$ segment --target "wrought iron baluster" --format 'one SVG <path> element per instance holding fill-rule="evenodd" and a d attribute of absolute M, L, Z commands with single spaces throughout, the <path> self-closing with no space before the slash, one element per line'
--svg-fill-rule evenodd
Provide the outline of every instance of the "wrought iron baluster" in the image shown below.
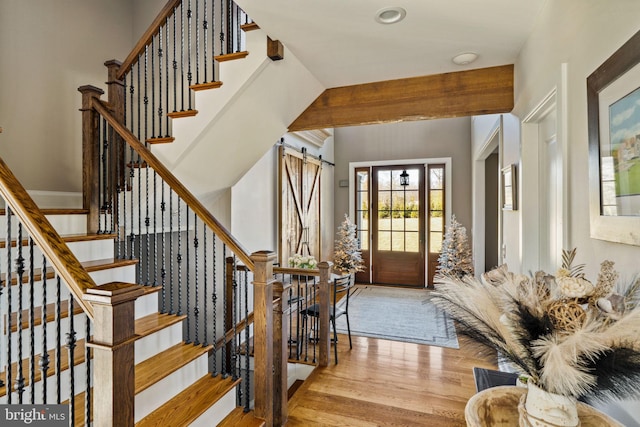
<path fill-rule="evenodd" d="M 174 314 L 174 284 L 175 286 L 174 277 L 174 260 L 173 255 L 174 251 L 173 242 L 173 194 L 172 190 L 169 194 L 169 209 L 170 215 L 169 219 L 170 223 L 169 228 L 169 261 L 169 273 L 170 309 L 169 314 Z"/>
<path fill-rule="evenodd" d="M 165 130 L 166 130 L 165 137 L 169 137 L 170 133 L 169 128 L 169 92 L 170 94 L 169 85 L 170 78 L 169 73 L 169 55 L 168 51 L 169 47 L 169 16 L 165 20 L 165 27 L 166 29 L 165 34 L 166 40 L 165 46 L 166 52 L 164 53 L 166 74 L 165 87 L 166 92 L 165 93 Z"/>
<path fill-rule="evenodd" d="M 225 1 L 220 1 L 220 24 L 221 22 L 220 29 L 219 37 L 220 43 L 220 55 L 224 55 L 225 53 L 224 40 L 225 42 L 225 34 L 224 30 L 225 26 L 224 9 Z"/>
<path fill-rule="evenodd" d="M 199 71 L 200 63 L 199 59 L 200 55 L 200 33 L 198 25 L 199 19 L 199 0 L 195 0 L 195 19 L 196 25 L 194 26 L 195 30 L 196 41 L 195 50 L 195 60 L 196 80 L 196 84 L 200 84 L 200 69 Z"/>
<path fill-rule="evenodd" d="M 99 188 L 103 189 L 99 196 L 99 201 L 100 211 L 98 229 L 98 233 L 106 232 L 106 221 L 103 225 L 103 220 L 106 220 L 106 209 L 107 185 L 108 168 L 107 165 L 107 151 L 108 147 L 107 130 L 107 123 L 104 118 L 102 121 L 102 145 L 99 153 L 101 164 L 101 171 L 98 178 L 99 182 Z"/>
<path fill-rule="evenodd" d="M 177 258 L 178 276 L 177 281 L 178 289 L 177 287 L 178 295 L 178 315 L 182 315 L 182 235 L 181 212 L 181 200 L 178 196 L 177 203 L 178 201 L 178 215 L 177 219 L 178 223 L 178 239 Z"/>
<path fill-rule="evenodd" d="M 223 337 L 221 366 L 222 376 L 223 378 L 227 378 L 228 374 L 228 369 L 226 361 L 227 357 L 227 349 L 226 334 L 229 329 L 229 326 L 227 320 L 228 309 L 227 296 L 227 264 L 226 260 L 227 256 L 226 249 L 226 244 L 223 244 L 222 258 L 223 260 L 223 275 L 222 296 L 223 302 L 222 300 L 223 312 L 222 316 L 223 322 L 223 328 L 222 335 Z"/>
<path fill-rule="evenodd" d="M 68 362 L 70 378 L 70 383 L 69 410 L 70 414 L 75 414 L 75 361 L 74 354 L 77 341 L 76 338 L 76 332 L 74 326 L 74 301 L 73 294 L 70 292 L 68 303 L 69 328 L 66 337 L 66 346 L 68 350 Z M 75 417 L 70 415 L 70 426 L 75 426 Z"/>
<path fill-rule="evenodd" d="M 241 19 L 241 12 L 239 7 L 237 4 L 233 3 L 236 10 L 235 29 L 236 48 L 236 52 L 240 52 L 241 50 L 241 33 L 240 29 Z"/>
<path fill-rule="evenodd" d="M 146 163 L 144 168 L 145 174 L 145 218 L 144 222 L 145 228 L 145 238 L 146 240 L 144 261 L 146 266 L 146 275 L 144 283 L 147 287 L 150 283 L 150 267 L 152 262 L 149 258 L 150 246 L 150 210 L 149 212 L 150 204 L 150 199 L 149 195 L 150 191 L 149 185 L 149 178 L 150 168 Z"/>
<path fill-rule="evenodd" d="M 208 66 L 207 53 L 208 30 L 207 11 L 207 0 L 203 0 L 203 23 L 202 21 L 203 28 L 203 59 L 204 65 L 203 69 L 204 75 L 204 80 L 205 84 L 208 81 L 207 76 L 207 70 Z"/>
<path fill-rule="evenodd" d="M 166 259 L 165 218 L 166 209 L 164 180 L 162 180 L 161 183 L 161 251 L 162 256 L 161 263 L 161 285 L 162 287 L 161 295 L 162 304 L 161 302 L 162 309 L 161 313 L 166 313 L 166 293 Z"/>
<path fill-rule="evenodd" d="M 158 199 L 157 188 L 157 180 L 158 178 L 157 173 L 154 169 L 153 174 L 153 259 L 154 263 L 153 270 L 153 281 L 152 286 L 158 286 L 158 250 L 157 239 L 158 235 L 157 222 L 157 211 L 158 213 L 157 204 Z"/>
<path fill-rule="evenodd" d="M 3 325 L 2 319 L 4 318 L 3 309 L 6 305 L 4 303 L 2 293 L 3 293 L 3 289 L 6 285 L 7 288 L 11 286 L 11 279 L 9 274 L 5 275 L 2 281 L 1 266 L 0 262 L 0 325 Z M 2 357 L 2 345 L 4 341 L 5 337 L 2 338 L 4 339 L 0 339 L 0 361 Z M 5 241 L 5 245 L 10 251 L 11 245 L 10 238 Z M 5 387 L 5 382 L 0 377 L 0 387 Z M 10 335 L 7 330 L 7 337 L 10 338 Z M 8 312 L 6 316 L 10 316 L 10 312 Z M 2 366 L 0 363 L 0 369 Z"/>
<path fill-rule="evenodd" d="M 180 5 L 181 17 L 180 23 L 181 29 L 181 47 L 180 51 L 181 53 L 180 57 L 181 83 L 181 90 L 182 102 L 181 111 L 185 111 L 184 104 L 185 99 L 184 68 L 184 53 L 185 55 L 184 46 L 184 1 L 182 1 Z"/>
<path fill-rule="evenodd" d="M 198 259 L 199 244 L 198 233 L 198 219 L 197 214 L 194 213 L 194 238 L 193 242 L 194 246 L 194 289 L 195 293 L 194 302 L 194 308 L 193 312 L 194 316 L 195 331 L 194 338 L 194 345 L 200 345 L 199 334 L 199 281 L 198 270 L 199 266 Z"/>
<path fill-rule="evenodd" d="M 162 137 L 163 134 L 162 129 L 163 105 L 162 94 L 163 73 L 162 72 L 162 62 L 164 54 L 163 47 L 163 28 L 161 25 L 159 29 L 158 40 L 159 45 L 158 52 L 158 110 L 157 109 L 158 117 L 158 129 L 159 127 L 158 137 Z"/>
<path fill-rule="evenodd" d="M 233 36 L 232 13 L 232 4 L 233 4 L 232 0 L 227 0 L 226 3 L 227 7 L 226 8 L 226 53 L 229 54 L 233 52 Z"/>
<path fill-rule="evenodd" d="M 148 63 L 149 51 L 149 47 L 147 44 L 144 51 L 144 95 L 143 99 L 144 107 L 144 139 L 140 139 L 141 142 L 144 142 L 145 146 L 148 146 L 149 130 L 148 115 L 149 117 L 149 93 L 148 80 L 149 70 Z"/>
<path fill-rule="evenodd" d="M 55 367 L 56 389 L 56 404 L 61 404 L 61 347 L 62 349 L 61 330 L 61 278 L 56 275 L 56 289 L 55 312 L 56 338 L 55 353 Z"/>
<path fill-rule="evenodd" d="M 47 395 L 47 383 L 49 363 L 49 357 L 47 345 L 47 273 L 47 261 L 46 256 L 43 255 L 42 268 L 43 273 L 42 277 L 43 285 L 41 318 L 42 330 L 42 334 L 41 357 L 39 363 L 41 371 L 42 385 L 42 403 L 46 404 L 48 400 Z"/>
<path fill-rule="evenodd" d="M 155 35 L 151 40 L 151 46 L 150 50 L 151 64 L 150 72 L 151 78 L 151 106 L 150 110 L 151 120 L 151 139 L 156 138 L 155 115 L 155 105 L 156 107 L 155 98 L 156 89 L 155 80 L 155 41 Z M 145 135 L 145 141 L 149 138 L 148 134 Z M 147 118 L 145 115 L 145 121 Z"/>
<path fill-rule="evenodd" d="M 173 12 L 173 33 L 172 31 L 173 41 L 172 45 L 173 49 L 173 59 L 172 63 L 173 73 L 173 112 L 177 112 L 177 98 L 178 100 L 177 91 L 177 73 L 178 65 L 176 48 L 177 44 L 176 39 L 176 35 L 177 7 L 174 7 Z"/>
<path fill-rule="evenodd" d="M 35 405 L 35 300 L 35 278 L 34 255 L 34 240 L 29 236 L 29 321 L 30 343 L 30 360 L 29 365 L 30 371 L 29 375 L 30 393 L 30 403 Z M 47 273 L 43 269 L 42 274 L 43 278 Z"/>
<path fill-rule="evenodd" d="M 187 47 L 188 45 L 187 54 L 188 70 L 187 77 L 189 90 L 188 93 L 188 111 L 192 110 L 191 99 L 191 92 L 190 88 L 192 84 L 192 79 L 191 54 L 192 48 L 191 50 L 192 26 L 192 17 L 191 0 L 188 0 L 187 25 L 188 32 L 187 37 L 188 35 Z"/>
<path fill-rule="evenodd" d="M 15 388 L 18 396 L 18 403 L 23 404 L 23 396 L 25 383 L 22 360 L 23 358 L 23 286 L 24 270 L 22 223 L 18 223 L 17 234 L 18 232 L 17 245 L 18 252 L 17 254 L 16 265 L 18 297 L 18 304 L 16 328 L 17 332 L 17 372 Z"/>
<path fill-rule="evenodd" d="M 91 330 L 90 319 L 85 313 L 85 357 L 84 357 L 86 366 L 85 391 L 85 411 L 84 415 L 85 421 L 85 425 L 88 426 L 92 424 L 90 422 L 91 418 L 91 403 L 92 399 L 91 378 L 91 366 L 92 362 L 91 357 L 91 348 L 86 344 L 90 342 L 91 336 Z"/>
<path fill-rule="evenodd" d="M 245 402 L 244 411 L 249 413 L 250 407 L 250 360 L 251 354 L 249 350 L 250 334 L 250 328 L 248 320 L 249 313 L 248 284 L 248 270 L 245 269 L 244 274 L 244 280 L 243 287 L 245 291 L 244 294 L 244 303 L 245 311 L 244 315 L 245 323 L 245 341 L 247 348 L 245 356 L 245 368 L 244 372 L 245 390 Z M 278 363 L 276 360 L 274 363 Z"/>
<path fill-rule="evenodd" d="M 216 236 L 212 231 L 212 276 L 213 274 L 212 283 L 212 313 L 213 323 L 212 327 L 213 331 L 213 336 L 212 340 L 213 348 L 213 359 L 212 376 L 218 376 L 217 363 L 217 298 L 217 273 L 216 269 L 217 265 L 216 252 Z"/>
<path fill-rule="evenodd" d="M 6 326 L 7 336 L 7 362 L 5 380 L 5 384 L 7 388 L 7 403 L 12 405 L 12 397 L 13 393 L 11 391 L 13 383 L 12 382 L 12 336 L 11 338 L 12 330 L 12 268 L 12 227 L 11 222 L 12 212 L 9 206 L 6 208 L 7 228 L 7 238 L 6 242 L 7 256 L 7 270 L 6 274 L 7 304 Z"/>
<path fill-rule="evenodd" d="M 185 216 L 186 218 L 186 233 L 185 238 L 187 239 L 186 246 L 186 264 L 187 268 L 186 275 L 186 311 L 187 315 L 186 324 L 187 335 L 185 343 L 192 343 L 191 326 L 191 307 L 190 284 L 190 268 L 191 264 L 190 259 L 190 252 L 189 235 L 190 229 L 189 225 L 190 221 L 189 206 L 185 204 L 186 210 Z"/>
<path fill-rule="evenodd" d="M 203 335 L 204 337 L 202 346 L 208 346 L 208 295 L 207 297 L 208 289 L 208 276 L 207 272 L 208 262 L 207 237 L 208 227 L 203 223 L 203 251 L 202 251 L 204 259 L 203 264 L 203 299 L 204 303 L 203 314 Z"/>
<path fill-rule="evenodd" d="M 233 332 L 232 349 L 231 347 L 233 367 L 231 367 L 232 371 L 232 376 L 234 380 L 238 378 L 237 370 L 238 370 L 237 358 L 239 345 L 238 344 L 238 340 L 239 340 L 237 327 L 238 321 L 238 285 L 237 278 L 238 274 L 236 257 L 234 253 L 232 264 L 232 275 L 233 279 L 232 286 L 232 324 Z"/>
<path fill-rule="evenodd" d="M 216 67 L 215 54 L 216 30 L 216 25 L 215 16 L 216 18 L 215 9 L 215 3 L 212 3 L 211 8 L 211 55 L 210 60 L 211 58 L 212 76 L 211 81 L 216 82 Z"/>

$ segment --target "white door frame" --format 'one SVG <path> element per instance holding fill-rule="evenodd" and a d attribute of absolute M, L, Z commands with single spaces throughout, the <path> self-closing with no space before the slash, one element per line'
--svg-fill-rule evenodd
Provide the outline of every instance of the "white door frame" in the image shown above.
<path fill-rule="evenodd" d="M 499 168 L 502 168 L 503 120 L 501 114 L 492 126 L 487 138 L 476 152 L 474 156 L 473 166 L 473 177 L 472 208 L 473 250 L 474 270 L 478 276 L 485 271 L 485 241 L 486 237 L 485 222 L 486 210 L 485 197 L 486 193 L 485 170 L 485 160 L 498 148 L 498 160 Z M 498 226 L 499 234 L 498 247 L 502 249 L 502 214 L 501 211 L 498 217 Z M 502 263 L 502 250 L 500 250 L 499 257 L 499 262 Z M 502 199 L 500 185 L 499 189 L 498 200 Z"/>
<path fill-rule="evenodd" d="M 567 106 L 567 63 L 562 63 L 559 82 L 525 117 L 522 123 L 521 167 L 520 175 L 521 189 L 520 241 L 521 272 L 534 272 L 540 270 L 540 238 L 539 234 L 541 230 L 539 203 L 540 198 L 545 196 L 541 194 L 539 161 L 542 148 L 539 146 L 540 136 L 540 124 L 548 114 L 555 110 L 556 118 L 556 134 L 558 147 L 561 157 L 560 169 L 561 184 L 558 189 L 560 204 L 560 213 L 556 219 L 557 224 L 559 249 L 558 254 L 563 249 L 570 249 L 570 244 L 568 188 L 568 146 L 566 129 L 568 117 Z"/>

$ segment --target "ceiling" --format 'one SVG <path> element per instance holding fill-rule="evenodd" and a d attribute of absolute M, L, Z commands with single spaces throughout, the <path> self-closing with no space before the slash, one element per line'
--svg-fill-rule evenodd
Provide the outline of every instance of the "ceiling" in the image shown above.
<path fill-rule="evenodd" d="M 237 2 L 270 37 L 281 41 L 316 77 L 326 88 L 487 67 L 514 63 L 546 0 L 268 0 L 237 0 Z M 379 24 L 374 18 L 378 10 L 390 6 L 399 6 L 406 10 L 406 18 L 397 24 Z M 452 58 L 457 54 L 472 51 L 480 56 L 472 64 L 461 66 L 453 63 Z"/>

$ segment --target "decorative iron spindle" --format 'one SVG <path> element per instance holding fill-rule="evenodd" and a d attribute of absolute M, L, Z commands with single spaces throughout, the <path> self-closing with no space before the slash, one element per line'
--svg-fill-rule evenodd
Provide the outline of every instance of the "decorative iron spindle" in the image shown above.
<path fill-rule="evenodd" d="M 181 99 L 182 97 L 181 111 L 185 111 L 184 104 L 185 95 L 184 72 L 184 56 L 185 52 L 184 45 L 184 0 L 180 5 L 180 9 L 181 17 L 180 21 L 181 33 L 180 65 L 181 81 Z"/>
<path fill-rule="evenodd" d="M 150 203 L 149 196 L 150 192 L 149 185 L 149 173 L 150 167 L 145 163 L 144 171 L 145 173 L 145 218 L 144 222 L 145 228 L 145 237 L 146 241 L 145 252 L 144 258 L 146 266 L 146 275 L 144 283 L 147 287 L 150 283 L 150 267 L 151 263 L 149 259 L 150 239 Z"/>
<path fill-rule="evenodd" d="M 173 41 L 172 45 L 173 49 L 173 60 L 172 64 L 173 72 L 173 111 L 176 112 L 177 110 L 177 98 L 178 100 L 177 91 L 178 86 L 177 83 L 177 74 L 178 65 L 176 49 L 177 44 L 176 41 L 176 31 L 177 9 L 178 8 L 174 7 L 173 12 L 173 31 L 172 33 Z"/>
<path fill-rule="evenodd" d="M 56 276 L 55 317 L 56 334 L 55 357 L 55 367 L 56 389 L 56 404 L 61 404 L 61 350 L 62 346 L 61 333 L 61 277 Z"/>
<path fill-rule="evenodd" d="M 177 314 L 182 316 L 182 246 L 181 213 L 181 201 L 179 197 L 177 201 L 178 203 L 177 217 L 178 227 L 178 239 L 177 260 L 176 258 L 178 273 L 177 271 L 178 278 L 177 282 L 178 290 L 178 309 Z"/>
<path fill-rule="evenodd" d="M 106 233 L 106 219 L 107 211 L 108 189 L 107 180 L 108 182 L 108 161 L 107 154 L 109 145 L 107 127 L 107 123 L 105 119 L 103 119 L 102 133 L 101 162 L 102 167 L 99 179 L 102 183 L 102 193 L 99 197 L 100 201 L 100 207 L 101 211 L 99 217 L 98 233 Z"/>
<path fill-rule="evenodd" d="M 75 413 L 75 363 L 74 356 L 76 344 L 76 332 L 74 328 L 74 301 L 73 294 L 70 292 L 68 303 L 69 328 L 66 337 L 66 346 L 68 350 L 68 367 L 70 378 L 70 396 L 69 400 L 70 426 L 75 426 L 75 417 L 71 415 Z"/>
<path fill-rule="evenodd" d="M 165 56 L 164 54 L 165 62 L 166 75 L 165 84 L 166 89 L 165 104 L 165 137 L 170 137 L 169 124 L 169 96 L 170 90 L 169 63 L 169 55 L 168 51 L 169 47 L 169 20 L 168 16 L 165 20 L 165 24 L 166 32 L 165 30 L 166 43 L 165 45 L 166 49 Z"/>
<path fill-rule="evenodd" d="M 228 318 L 228 308 L 227 287 L 228 285 L 226 281 L 228 276 L 227 273 L 228 264 L 226 261 L 227 257 L 226 248 L 226 244 L 223 244 L 222 257 L 224 262 L 223 267 L 223 287 L 222 300 L 223 311 L 222 315 L 223 323 L 223 344 L 221 350 L 222 354 L 221 365 L 221 369 L 223 378 L 227 378 L 228 374 L 228 369 L 226 361 L 227 357 L 227 351 L 228 347 L 226 341 L 226 333 L 229 329 Z"/>
<path fill-rule="evenodd" d="M 200 32 L 198 27 L 199 17 L 199 1 L 197 0 L 195 2 L 195 23 L 196 21 L 195 30 L 195 34 L 196 38 L 195 45 L 195 60 L 196 80 L 196 84 L 200 84 L 200 62 L 199 58 L 200 54 Z"/>
<path fill-rule="evenodd" d="M 193 341 L 195 346 L 200 344 L 199 337 L 199 280 L 198 269 L 199 265 L 198 260 L 198 248 L 199 244 L 198 233 L 198 221 L 197 214 L 194 213 L 194 238 L 193 242 L 194 246 L 194 290 L 195 292 L 194 301 L 195 299 L 193 315 L 194 313 L 194 320 L 195 332 Z"/>
<path fill-rule="evenodd" d="M 149 50 L 149 46 L 146 46 L 144 52 L 144 74 L 144 95 L 143 99 L 144 109 L 144 128 L 143 126 L 144 133 L 144 137 L 140 142 L 144 142 L 145 146 L 148 146 L 148 142 L 149 130 L 148 126 L 149 106 L 149 95 L 148 81 L 149 73 L 148 64 Z"/>
<path fill-rule="evenodd" d="M 208 32 L 207 9 L 207 0 L 203 0 L 203 23 L 202 21 L 203 28 L 203 60 L 205 64 L 203 68 L 204 76 L 204 82 L 207 83 L 207 62 L 208 64 L 207 55 L 207 50 Z"/>
<path fill-rule="evenodd" d="M 152 139 L 156 137 L 155 114 L 155 105 L 156 107 L 155 98 L 156 89 L 155 80 L 156 75 L 155 68 L 155 35 L 151 40 L 150 52 L 151 62 L 150 72 L 151 76 L 151 106 L 150 110 L 151 120 L 151 137 Z M 145 140 L 149 139 L 149 134 L 145 132 Z M 145 115 L 145 121 L 147 118 Z"/>
<path fill-rule="evenodd" d="M 7 238 L 6 242 L 7 256 L 7 270 L 6 274 L 7 292 L 7 314 L 6 318 L 7 344 L 7 360 L 6 373 L 5 377 L 7 390 L 7 403 L 12 405 L 12 394 L 11 389 L 13 384 L 12 381 L 12 336 L 11 338 L 12 330 L 12 280 L 12 235 L 11 222 L 12 212 L 8 205 L 6 209 L 7 227 Z"/>
<path fill-rule="evenodd" d="M 156 172 L 154 169 L 153 174 L 153 193 L 154 197 L 153 201 L 154 205 L 153 214 L 153 279 L 152 286 L 156 287 L 158 284 L 157 275 L 158 277 L 158 251 L 157 238 L 158 234 L 157 223 L 157 208 L 155 207 L 157 203 L 157 181 L 158 177 Z"/>
<path fill-rule="evenodd" d="M 216 23 L 215 16 L 216 18 L 215 9 L 215 5 L 216 4 L 212 3 L 211 8 L 212 13 L 211 24 L 212 25 L 211 30 L 211 56 L 212 76 L 211 81 L 216 82 L 216 70 L 215 51 L 216 33 L 215 29 Z"/>
<path fill-rule="evenodd" d="M 186 311 L 187 315 L 186 322 L 186 333 L 187 337 L 186 339 L 186 343 L 192 343 L 191 327 L 191 323 L 190 319 L 191 315 L 190 276 L 189 271 L 187 271 L 185 280 L 186 284 L 185 286 L 186 290 Z M 190 218 L 188 205 L 187 204 L 185 213 L 186 221 L 186 236 L 185 236 L 187 240 L 186 245 L 186 263 L 187 269 L 191 266 L 190 257 L 189 231 Z"/>
<path fill-rule="evenodd" d="M 159 43 L 158 54 L 158 79 L 159 83 L 158 88 L 158 111 L 157 109 L 158 117 L 158 129 L 159 127 L 158 137 L 162 137 L 162 119 L 163 115 L 162 94 L 162 82 L 163 84 L 162 76 L 163 78 L 162 69 L 162 61 L 164 53 L 163 50 L 163 28 L 162 25 L 159 29 L 158 39 Z"/>
<path fill-rule="evenodd" d="M 86 426 L 90 425 L 91 415 L 91 403 L 92 399 L 91 397 L 92 393 L 91 384 L 91 348 L 86 344 L 90 342 L 91 334 L 91 330 L 90 319 L 85 313 L 85 362 L 86 366 L 85 391 L 85 405 L 84 412 L 85 424 Z"/>
<path fill-rule="evenodd" d="M 39 363 L 41 371 L 42 391 L 42 403 L 45 404 L 48 402 L 47 393 L 47 383 L 49 363 L 49 357 L 47 345 L 47 330 L 46 326 L 47 320 L 47 261 L 46 256 L 43 255 L 42 268 L 43 273 L 42 280 L 43 282 L 42 287 L 43 291 L 42 296 L 41 324 L 43 325 L 42 330 L 42 334 L 41 357 Z"/>
<path fill-rule="evenodd" d="M 241 34 L 240 30 L 241 18 L 241 11 L 237 4 L 233 3 L 236 11 L 235 28 L 236 52 L 240 52 L 241 50 Z"/>
<path fill-rule="evenodd" d="M 238 306 L 237 301 L 239 301 L 238 294 L 238 285 L 237 278 L 238 272 L 236 266 L 236 257 L 234 256 L 231 264 L 233 281 L 232 284 L 232 322 L 233 336 L 231 352 L 232 352 L 232 376 L 235 381 L 238 377 L 237 371 L 238 367 L 237 365 L 238 345 L 238 332 L 237 328 L 238 318 Z M 248 350 L 248 341 L 247 343 L 247 352 Z"/>
<path fill-rule="evenodd" d="M 208 343 L 208 299 L 207 295 L 208 289 L 208 276 L 207 272 L 208 262 L 207 239 L 207 228 L 206 225 L 203 229 L 203 249 L 202 251 L 204 260 L 203 263 L 203 299 L 204 303 L 203 314 L 203 341 L 202 345 L 207 347 Z"/>
<path fill-rule="evenodd" d="M 188 87 L 190 88 L 192 84 L 192 77 L 191 56 L 192 48 L 191 50 L 192 43 L 191 45 L 192 29 L 192 17 L 191 0 L 188 0 L 187 26 L 188 30 L 188 43 L 187 56 L 188 74 L 187 72 Z M 192 110 L 191 99 L 191 94 L 189 89 L 188 94 L 188 110 L 190 111 Z"/>
<path fill-rule="evenodd" d="M 250 408 L 250 362 L 251 354 L 249 350 L 250 334 L 250 328 L 248 320 L 249 316 L 248 282 L 248 270 L 245 269 L 244 274 L 244 279 L 243 288 L 245 289 L 244 298 L 244 304 L 245 310 L 244 314 L 245 324 L 245 341 L 247 349 L 245 353 L 245 368 L 244 372 L 245 390 L 245 397 L 244 412 L 249 412 Z M 274 361 L 274 363 L 278 363 L 278 361 Z"/>
<path fill-rule="evenodd" d="M 16 383 L 15 387 L 17 394 L 19 404 L 23 404 L 23 396 L 25 385 L 25 381 L 22 362 L 23 356 L 23 339 L 22 335 L 23 325 L 23 284 L 24 270 L 23 243 L 22 224 L 18 222 L 17 234 L 18 232 L 17 245 L 17 250 L 18 248 L 16 263 L 18 298 L 17 320 L 16 324 L 17 338 L 17 368 Z"/>
<path fill-rule="evenodd" d="M 216 238 L 214 234 L 212 237 L 212 272 L 213 278 L 212 291 L 213 323 L 212 327 L 213 331 L 213 341 L 212 339 L 214 357 L 213 358 L 213 363 L 212 376 L 218 376 L 217 365 L 217 306 L 217 286 L 218 282 L 216 278 L 217 278 L 217 274 L 216 243 Z"/>
<path fill-rule="evenodd" d="M 161 250 L 162 257 L 161 260 L 161 294 L 162 308 L 161 312 L 166 313 L 166 285 L 167 287 L 166 278 L 166 256 L 165 219 L 165 215 L 166 209 L 164 179 L 161 182 Z"/>
<path fill-rule="evenodd" d="M 224 31 L 225 27 L 225 22 L 224 7 L 225 1 L 220 1 L 220 23 L 221 21 L 219 37 L 220 45 L 220 55 L 224 55 L 225 53 L 224 40 L 225 42 L 225 35 Z"/>
<path fill-rule="evenodd" d="M 169 228 L 169 261 L 169 276 L 170 303 L 169 305 L 170 309 L 169 314 L 174 314 L 174 267 L 174 260 L 173 255 L 174 251 L 173 244 L 173 194 L 171 191 L 169 194 L 169 214 L 170 212 L 169 221 L 170 221 Z"/>
<path fill-rule="evenodd" d="M 35 278 L 34 255 L 34 240 L 29 236 L 29 321 L 30 343 L 29 375 L 30 393 L 30 403 L 35 405 L 35 325 Z M 43 278 L 47 273 L 43 269 L 42 274 Z"/>

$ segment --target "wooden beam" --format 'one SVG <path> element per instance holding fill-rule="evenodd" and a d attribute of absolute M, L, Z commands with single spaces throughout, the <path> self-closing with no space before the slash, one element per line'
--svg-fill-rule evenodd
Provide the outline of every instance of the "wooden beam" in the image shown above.
<path fill-rule="evenodd" d="M 514 65 L 505 65 L 496 67 L 377 82 L 327 89 L 289 126 L 289 132 L 316 129 L 404 121 L 423 120 L 509 112 L 513 109 L 514 101 L 513 89 L 514 83 Z"/>

